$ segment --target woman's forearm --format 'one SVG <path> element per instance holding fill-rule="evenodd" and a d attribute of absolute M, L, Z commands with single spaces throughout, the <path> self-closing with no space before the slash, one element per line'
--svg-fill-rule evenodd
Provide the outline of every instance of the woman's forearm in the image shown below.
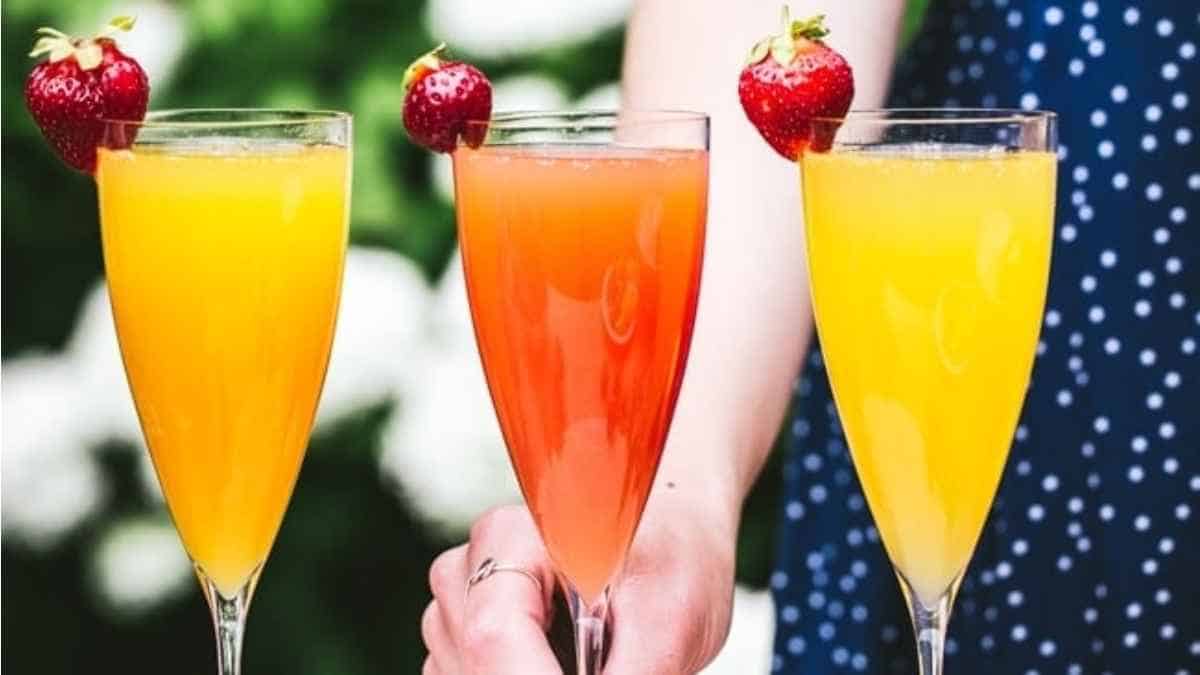
<path fill-rule="evenodd" d="M 752 44 L 779 28 L 780 3 L 776 0 L 729 2 L 722 0 L 641 0 L 636 6 L 627 37 L 623 82 L 624 105 L 633 108 L 693 109 L 712 116 L 710 211 L 701 296 L 688 368 L 655 493 L 715 506 L 736 523 L 743 499 L 765 461 L 786 410 L 791 387 L 810 339 L 811 311 L 804 253 L 798 169 L 769 149 L 743 115 L 737 95 L 737 79 Z M 892 67 L 903 0 L 842 2 L 807 2 L 794 8 L 795 15 L 825 13 L 833 34 L 827 40 L 845 55 L 855 70 L 857 108 L 881 106 Z"/>

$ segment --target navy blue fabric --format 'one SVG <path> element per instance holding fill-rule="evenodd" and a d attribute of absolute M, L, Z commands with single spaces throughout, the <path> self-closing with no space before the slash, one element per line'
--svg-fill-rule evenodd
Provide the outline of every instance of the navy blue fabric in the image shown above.
<path fill-rule="evenodd" d="M 1042 0 L 935 0 L 922 33 L 900 64 L 891 105 L 1049 108 L 1060 113 L 1060 163 L 1056 231 L 1049 296 L 1033 380 L 999 494 L 959 594 L 947 644 L 947 672 L 977 675 L 1200 675 L 1200 346 L 1200 3 L 1195 0 L 1052 1 Z M 774 671 L 807 675 L 838 672 L 911 673 L 916 669 L 907 614 L 847 453 L 819 352 L 815 347 L 798 382 L 785 471 L 784 529 L 772 583 L 778 615 Z"/>

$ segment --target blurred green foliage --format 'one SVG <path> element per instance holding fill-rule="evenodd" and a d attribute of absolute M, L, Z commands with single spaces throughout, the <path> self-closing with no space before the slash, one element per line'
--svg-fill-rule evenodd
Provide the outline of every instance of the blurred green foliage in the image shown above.
<path fill-rule="evenodd" d="M 181 0 L 171 4 L 186 16 L 186 49 L 170 79 L 154 83 L 152 108 L 277 106 L 345 109 L 356 115 L 352 239 L 360 245 L 387 247 L 412 257 L 431 280 L 440 275 L 454 247 L 453 208 L 433 194 L 427 153 L 407 143 L 400 123 L 401 76 L 408 61 L 434 43 L 423 26 L 424 1 L 316 0 Z M 245 659 L 246 672 L 300 675 L 356 675 L 417 672 L 424 653 L 418 634 L 420 613 L 428 599 L 426 571 L 433 556 L 446 545 L 417 524 L 383 483 L 378 471 L 379 431 L 391 408 L 370 409 L 315 439 L 250 617 Z M 68 338 L 84 293 L 103 274 L 94 187 L 89 179 L 66 169 L 48 150 L 24 108 L 21 88 L 31 63 L 25 56 L 35 28 L 44 24 L 83 33 L 125 8 L 72 0 L 8 0 L 3 4 L 2 193 L 2 355 L 7 358 L 32 349 L 57 349 Z M 214 669 L 209 619 L 198 590 L 141 615 L 120 618 L 105 610 L 86 584 L 88 559 L 106 523 L 117 517 L 161 511 L 138 488 L 132 448 L 115 445 L 96 449 L 111 486 L 103 512 L 47 554 L 4 540 L 3 669 L 11 673 L 58 674 L 96 672 L 201 674 Z M 477 60 L 494 78 L 533 71 L 556 79 L 572 97 L 618 78 L 623 32 L 615 28 L 572 46 L 501 60 Z M 747 506 L 747 522 L 739 548 L 739 578 L 761 587 L 769 569 L 780 480 L 775 459 Z"/>

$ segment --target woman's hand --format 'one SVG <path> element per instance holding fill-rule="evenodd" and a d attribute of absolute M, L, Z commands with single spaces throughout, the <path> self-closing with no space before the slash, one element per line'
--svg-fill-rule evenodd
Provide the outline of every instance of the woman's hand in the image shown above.
<path fill-rule="evenodd" d="M 654 494 L 612 596 L 607 673 L 676 674 L 696 672 L 716 655 L 727 636 L 732 604 L 737 514 L 715 513 L 706 518 L 705 509 L 676 500 L 670 488 Z M 422 635 L 429 652 L 423 671 L 425 675 L 556 675 L 561 672 L 545 634 L 553 618 L 554 571 L 527 508 L 514 506 L 492 509 L 473 525 L 468 543 L 447 551 L 435 560 L 429 574 L 434 597 L 422 619 Z M 520 573 L 498 572 L 479 583 L 466 595 L 467 579 L 486 558 L 530 571 L 541 583 L 541 587 Z"/>

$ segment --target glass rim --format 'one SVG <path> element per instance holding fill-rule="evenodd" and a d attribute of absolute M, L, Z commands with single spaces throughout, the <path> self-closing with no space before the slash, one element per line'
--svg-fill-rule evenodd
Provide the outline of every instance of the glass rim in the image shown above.
<path fill-rule="evenodd" d="M 850 110 L 842 117 L 820 116 L 811 118 L 812 123 L 833 124 L 930 125 L 997 124 L 1021 124 L 1054 121 L 1059 117 L 1056 112 L 1045 110 L 1028 110 L 1013 108 L 925 107 L 872 109 Z"/>
<path fill-rule="evenodd" d="M 286 108 L 184 108 L 149 111 L 142 120 L 101 118 L 100 122 L 106 126 L 119 125 L 171 129 L 237 129 L 309 125 L 334 122 L 350 122 L 353 117 L 351 113 L 337 110 Z M 244 115 L 246 119 L 238 119 L 238 115 Z M 187 119 L 194 116 L 199 119 Z M 186 119 L 172 119 L 178 117 Z M 209 116 L 213 119 L 204 119 Z"/>
<path fill-rule="evenodd" d="M 634 125 L 694 123 L 710 124 L 710 116 L 702 112 L 678 109 L 607 108 L 591 109 L 527 110 L 502 111 L 495 113 L 487 120 L 467 120 L 467 126 L 482 126 L 501 131 L 537 131 L 614 129 L 623 117 L 632 115 L 638 118 L 631 121 Z M 596 123 L 588 124 L 589 119 Z"/>

